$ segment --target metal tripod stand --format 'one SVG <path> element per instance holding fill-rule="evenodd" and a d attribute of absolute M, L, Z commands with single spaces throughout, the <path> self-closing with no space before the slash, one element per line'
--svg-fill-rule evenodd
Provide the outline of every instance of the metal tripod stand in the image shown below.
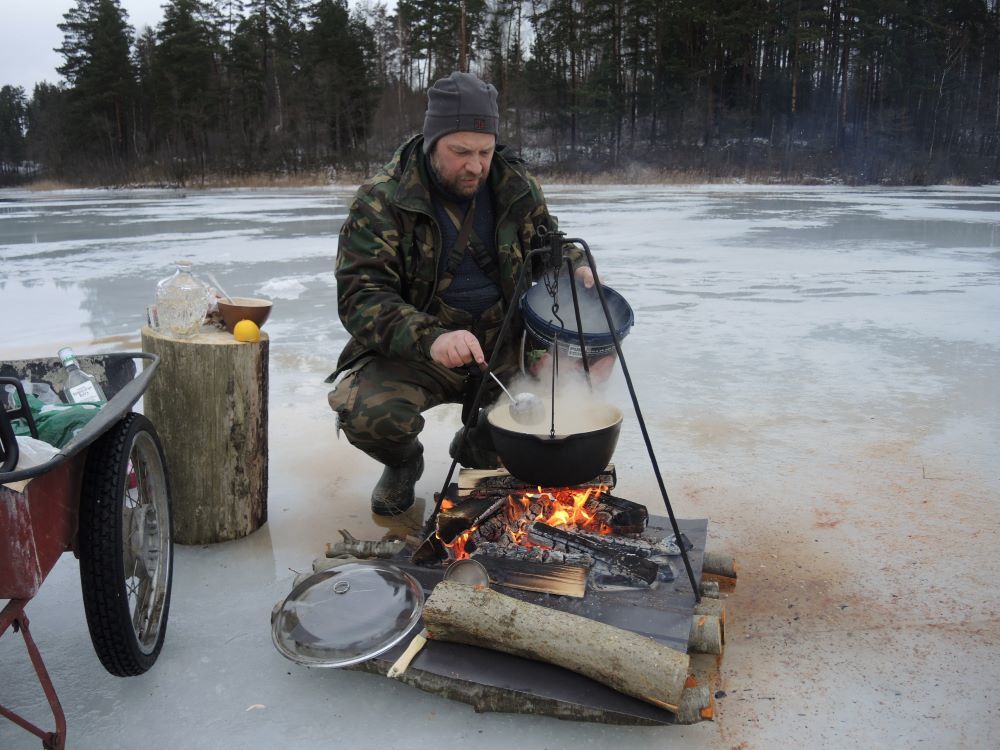
<path fill-rule="evenodd" d="M 589 382 L 589 363 L 587 357 L 576 286 L 573 277 L 572 261 L 564 249 L 564 245 L 577 244 L 583 247 L 588 265 L 592 271 L 595 286 L 624 376 L 651 464 L 681 555 L 696 602 L 701 600 L 699 590 L 683 540 L 656 458 L 621 345 L 590 248 L 584 240 L 579 238 L 566 238 L 564 232 L 546 231 L 541 226 L 539 233 L 549 245 L 531 250 L 526 255 L 514 289 L 512 300 L 504 318 L 488 367 L 491 372 L 497 363 L 502 344 L 508 337 L 517 301 L 527 288 L 525 283 L 534 258 L 543 257 L 548 268 L 558 274 L 565 262 L 568 267 L 583 366 Z M 423 536 L 429 538 L 459 460 L 453 459 L 441 489 L 435 499 L 435 507 L 424 527 Z M 468 440 L 468 433 L 477 420 L 487 381 L 483 378 L 476 392 L 460 436 L 460 445 Z M 558 338 L 553 344 L 558 348 Z"/>

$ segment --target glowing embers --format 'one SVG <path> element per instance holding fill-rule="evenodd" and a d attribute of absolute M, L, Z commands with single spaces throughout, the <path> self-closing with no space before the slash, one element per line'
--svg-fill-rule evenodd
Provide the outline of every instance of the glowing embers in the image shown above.
<path fill-rule="evenodd" d="M 612 495 L 606 485 L 541 489 L 497 495 L 495 488 L 457 502 L 447 499 L 442 504 L 434 540 L 442 558 L 452 560 L 463 559 L 473 555 L 499 576 L 506 569 L 518 568 L 521 573 L 526 565 L 533 575 L 544 576 L 547 568 L 555 571 L 557 566 L 582 568 L 591 571 L 590 580 L 597 585 L 649 586 L 660 580 L 673 580 L 673 572 L 667 555 L 679 553 L 671 540 L 654 540 L 641 537 L 649 519 L 645 506 Z"/>
<path fill-rule="evenodd" d="M 447 499 L 443 501 L 438 522 L 438 535 L 452 559 L 462 559 L 469 556 L 481 542 L 488 542 L 496 548 L 536 546 L 529 538 L 529 529 L 536 520 L 549 525 L 601 534 L 612 533 L 612 513 L 601 505 L 600 498 L 606 495 L 606 485 L 597 487 L 575 488 L 530 492 L 498 498 L 470 498 L 459 506 Z M 448 534 L 448 528 L 453 528 L 456 515 L 469 522 L 463 531 Z"/>

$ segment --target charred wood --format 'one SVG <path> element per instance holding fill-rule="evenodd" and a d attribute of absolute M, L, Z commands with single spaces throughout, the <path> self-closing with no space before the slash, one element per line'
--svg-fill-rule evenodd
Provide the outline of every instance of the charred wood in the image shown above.
<path fill-rule="evenodd" d="M 603 545 L 611 546 L 623 553 L 631 553 L 643 558 L 670 556 L 680 555 L 680 550 L 673 540 L 673 536 L 657 541 L 642 538 L 611 535 L 601 535 L 579 530 L 576 535 Z"/>
<path fill-rule="evenodd" d="M 430 533 L 415 550 L 411 556 L 411 562 L 420 565 L 435 562 L 439 562 L 448 558 L 448 552 L 436 533 Z"/>
<path fill-rule="evenodd" d="M 473 555 L 474 557 L 485 556 L 519 560 L 530 562 L 562 564 L 588 568 L 592 566 L 594 561 L 590 555 L 556 550 L 545 547 L 502 546 L 494 543 L 485 542 L 478 545 Z"/>
<path fill-rule="evenodd" d="M 659 569 L 656 564 L 629 552 L 624 552 L 595 538 L 567 532 L 544 523 L 535 521 L 530 528 L 529 538 L 534 542 L 546 545 L 558 550 L 589 554 L 604 565 L 613 575 L 620 575 L 636 583 L 652 584 L 657 578 Z"/>
<path fill-rule="evenodd" d="M 442 541 L 447 544 L 452 543 L 459 535 L 472 528 L 481 524 L 483 520 L 497 514 L 507 502 L 506 496 L 499 496 L 493 495 L 488 497 L 471 498 L 447 507 L 443 506 L 437 517 L 437 532 Z"/>
<path fill-rule="evenodd" d="M 644 505 L 613 495 L 609 492 L 604 492 L 598 498 L 598 513 L 608 517 L 607 524 L 615 534 L 641 534 L 648 526 L 648 510 Z"/>

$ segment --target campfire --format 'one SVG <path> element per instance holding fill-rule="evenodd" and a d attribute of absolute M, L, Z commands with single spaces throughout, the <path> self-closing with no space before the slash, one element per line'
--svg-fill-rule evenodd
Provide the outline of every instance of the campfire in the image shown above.
<path fill-rule="evenodd" d="M 648 539 L 643 537 L 649 518 L 645 506 L 612 494 L 615 478 L 613 466 L 606 471 L 583 486 L 557 488 L 528 487 L 505 472 L 463 471 L 457 497 L 443 499 L 432 535 L 414 556 L 414 562 L 445 563 L 473 557 L 485 565 L 494 578 L 503 578 L 512 588 L 522 583 L 531 590 L 583 596 L 587 582 L 600 586 L 648 586 L 675 579 L 669 556 L 680 554 L 674 539 Z"/>
<path fill-rule="evenodd" d="M 610 514 L 599 508 L 598 497 L 608 489 L 602 485 L 578 490 L 569 488 L 546 491 L 539 488 L 534 492 L 507 495 L 495 510 L 479 525 L 473 525 L 450 542 L 441 539 L 452 559 L 465 559 L 487 542 L 491 551 L 522 547 L 529 549 L 541 546 L 530 538 L 531 527 L 535 523 L 604 535 L 612 533 Z M 442 504 L 442 513 L 456 510 L 456 503 L 446 499 Z"/>

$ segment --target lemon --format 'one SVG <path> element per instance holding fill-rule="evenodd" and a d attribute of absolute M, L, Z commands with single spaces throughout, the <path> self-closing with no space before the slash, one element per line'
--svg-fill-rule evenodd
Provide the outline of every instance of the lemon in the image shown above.
<path fill-rule="evenodd" d="M 260 329 L 253 321 L 245 319 L 240 321 L 234 326 L 233 335 L 236 340 L 243 342 L 256 342 L 260 341 Z"/>

